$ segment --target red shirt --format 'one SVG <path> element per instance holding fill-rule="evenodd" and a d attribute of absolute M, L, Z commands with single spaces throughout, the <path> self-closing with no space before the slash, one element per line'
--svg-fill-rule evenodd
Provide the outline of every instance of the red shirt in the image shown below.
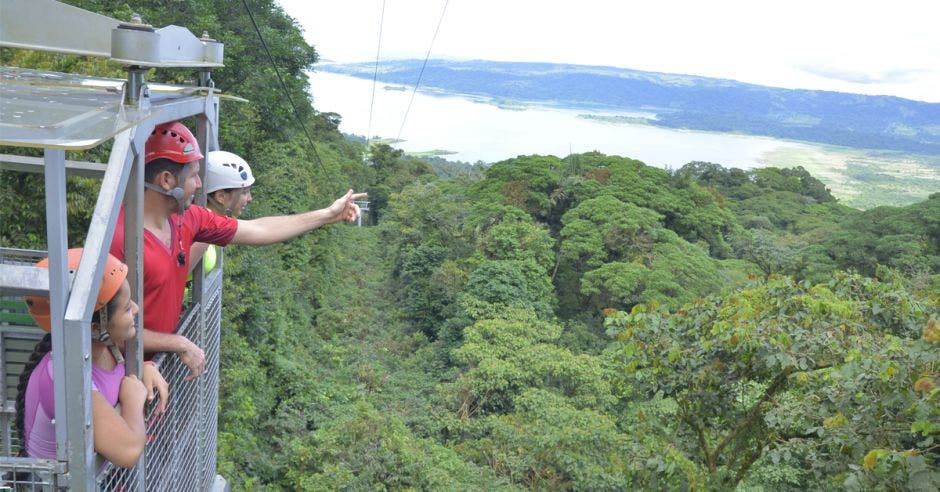
<path fill-rule="evenodd" d="M 202 207 L 193 205 L 189 207 L 183 215 L 171 214 L 169 220 L 171 227 L 171 240 L 169 248 L 149 230 L 144 229 L 143 242 L 144 257 L 143 296 L 144 327 L 158 332 L 173 333 L 177 330 L 188 272 L 190 246 L 196 241 L 224 246 L 230 242 L 236 233 L 238 223 L 236 219 L 216 214 Z M 124 208 L 120 212 L 110 250 L 111 254 L 124 262 Z M 180 251 L 185 252 L 185 260 L 183 264 L 178 263 Z"/>

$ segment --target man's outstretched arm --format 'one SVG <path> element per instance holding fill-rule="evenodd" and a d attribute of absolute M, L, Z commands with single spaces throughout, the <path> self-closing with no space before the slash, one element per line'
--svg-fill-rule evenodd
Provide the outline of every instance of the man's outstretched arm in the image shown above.
<path fill-rule="evenodd" d="M 359 215 L 359 208 L 353 201 L 366 198 L 368 193 L 354 193 L 350 189 L 345 195 L 326 208 L 293 215 L 263 217 L 251 220 L 239 220 L 237 230 L 231 242 L 233 244 L 260 245 L 270 245 L 288 240 L 325 225 L 341 221 L 354 222 Z"/>

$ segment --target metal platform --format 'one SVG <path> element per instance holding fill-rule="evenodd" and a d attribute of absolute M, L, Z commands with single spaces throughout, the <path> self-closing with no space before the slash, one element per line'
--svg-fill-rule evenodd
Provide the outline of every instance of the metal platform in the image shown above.
<path fill-rule="evenodd" d="M 121 206 L 125 211 L 125 251 L 133 300 L 142 305 L 143 144 L 157 124 L 195 116 L 196 136 L 205 151 L 218 149 L 218 113 L 220 97 L 211 80 L 211 68 L 221 66 L 223 45 L 204 34 L 200 39 L 178 25 L 155 29 L 138 18 L 120 21 L 50 0 L 0 0 L 0 46 L 106 57 L 126 65 L 126 80 L 7 67 L 0 68 L 0 146 L 34 149 L 0 155 L 0 169 L 44 174 L 46 250 L 0 249 L 0 369 L 5 382 L 0 387 L 0 489 L 53 490 L 64 488 L 79 490 L 204 490 L 217 487 L 215 468 L 219 332 L 221 313 L 221 266 L 204 278 L 203 268 L 195 268 L 192 295 L 179 330 L 205 350 L 207 371 L 194 382 L 182 381 L 187 371 L 175 354 L 156 359 L 171 388 L 169 411 L 158 419 L 147 413 L 148 443 L 137 466 L 124 470 L 99 461 L 94 452 L 91 412 L 91 314 Z M 49 296 L 51 309 L 57 452 L 54 461 L 15 457 L 19 444 L 11 432 L 17 378 L 34 344 L 44 333 L 33 325 L 21 301 L 24 294 Z M 78 268 L 70 273 L 66 260 L 67 243 L 66 174 L 100 178 L 101 184 Z M 195 70 L 199 86 L 172 86 L 145 82 L 146 67 L 174 67 Z M 65 160 L 65 152 L 93 148 L 108 143 L 112 146 L 106 164 Z M 126 343 L 128 373 L 139 374 L 142 366 L 142 338 L 138 336 Z M 49 256 L 49 269 L 34 268 L 36 259 Z M 143 326 L 143 305 L 136 322 Z"/>

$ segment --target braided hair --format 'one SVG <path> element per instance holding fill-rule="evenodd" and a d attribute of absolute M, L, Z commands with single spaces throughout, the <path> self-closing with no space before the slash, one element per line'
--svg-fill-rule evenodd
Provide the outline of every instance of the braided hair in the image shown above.
<path fill-rule="evenodd" d="M 28 384 L 31 376 L 36 367 L 44 356 L 51 351 L 52 347 L 51 338 L 51 333 L 46 333 L 42 339 L 38 342 L 25 365 L 19 377 L 15 407 L 16 414 L 14 426 L 15 424 L 16 433 L 19 438 L 19 456 L 23 457 L 27 456 L 24 417 L 25 419 L 25 400 Z M 107 318 L 111 320 L 111 316 L 118 307 L 116 302 L 118 296 L 115 295 L 107 304 L 104 308 L 107 310 Z M 100 316 L 98 311 L 93 313 L 92 320 L 93 323 L 100 323 Z"/>
<path fill-rule="evenodd" d="M 52 346 L 50 333 L 46 333 L 42 339 L 38 342 L 25 365 L 19 379 L 17 390 L 15 426 L 19 440 L 19 456 L 23 457 L 26 456 L 26 444 L 24 432 L 25 400 L 26 391 L 30 377 L 33 371 L 45 354 L 51 351 Z"/>

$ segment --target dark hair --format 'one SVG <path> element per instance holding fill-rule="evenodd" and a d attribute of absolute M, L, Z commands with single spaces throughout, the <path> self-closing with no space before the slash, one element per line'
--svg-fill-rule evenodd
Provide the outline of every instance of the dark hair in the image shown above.
<path fill-rule="evenodd" d="M 174 177 L 179 178 L 185 166 L 184 164 L 181 164 L 166 158 L 160 158 L 149 162 L 145 166 L 145 174 L 144 172 L 145 181 L 149 183 L 154 183 L 154 181 L 158 175 L 165 171 L 170 172 Z"/>
<path fill-rule="evenodd" d="M 52 350 L 51 333 L 46 333 L 42 339 L 38 342 L 28 359 L 19 377 L 15 406 L 16 414 L 14 423 L 16 432 L 19 437 L 19 456 L 23 457 L 27 456 L 26 451 L 25 427 L 24 423 L 25 413 L 25 398 L 28 385 L 32 373 L 45 354 Z M 109 320 L 118 308 L 117 303 L 117 294 L 104 306 L 107 311 Z M 100 323 L 100 318 L 99 311 L 94 311 L 92 318 L 92 323 Z"/>

